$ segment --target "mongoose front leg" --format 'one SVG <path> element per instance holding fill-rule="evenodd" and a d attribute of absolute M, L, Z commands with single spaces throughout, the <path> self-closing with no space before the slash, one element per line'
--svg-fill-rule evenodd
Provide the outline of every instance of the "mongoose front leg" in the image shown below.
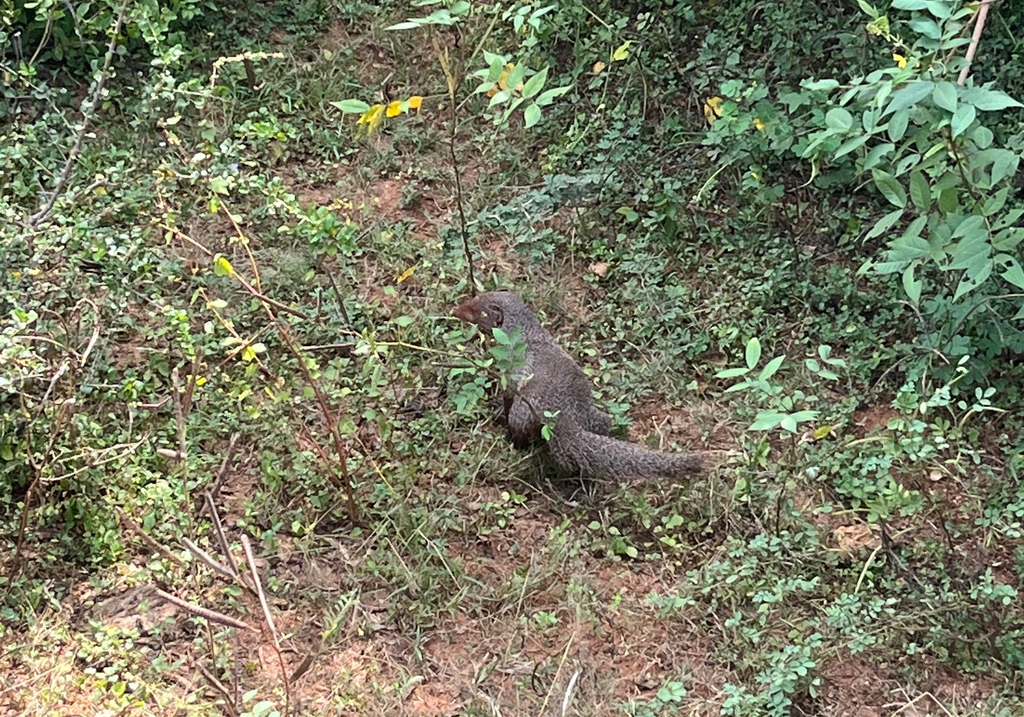
<path fill-rule="evenodd" d="M 517 448 L 525 448 L 538 437 L 539 431 L 530 408 L 522 397 L 509 390 L 505 395 L 506 418 L 511 440 Z"/>

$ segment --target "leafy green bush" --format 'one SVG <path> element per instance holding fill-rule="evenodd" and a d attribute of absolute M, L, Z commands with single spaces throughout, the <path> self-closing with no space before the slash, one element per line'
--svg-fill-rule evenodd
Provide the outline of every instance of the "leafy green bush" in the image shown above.
<path fill-rule="evenodd" d="M 729 81 L 721 86 L 723 101 L 712 108 L 717 114 L 705 141 L 722 152 L 715 160 L 728 164 L 746 156 L 755 160 L 744 185 L 761 205 L 770 205 L 782 196 L 782 184 L 764 184 L 765 169 L 787 156 L 810 159 L 814 184 L 824 189 L 867 179 L 891 207 L 864 233 L 864 242 L 887 238 L 887 249 L 863 264 L 860 271 L 901 275 L 904 289 L 919 318 L 921 345 L 911 370 L 919 374 L 921 364 L 941 355 L 953 363 L 964 355 L 972 357 L 973 380 L 980 380 L 1005 349 L 1024 351 L 1024 336 L 1017 321 L 1024 316 L 1024 273 L 1016 249 L 1024 237 L 1024 230 L 1015 225 L 1024 213 L 1012 195 L 1023 144 L 1018 137 L 998 134 L 997 112 L 1022 105 L 991 85 L 958 84 L 955 77 L 963 65 L 964 27 L 974 11 L 953 1 L 896 0 L 891 7 L 913 11 L 909 26 L 914 41 L 905 40 L 890 25 L 889 18 L 862 1 L 861 6 L 871 19 L 867 29 L 894 46 L 894 66 L 845 79 L 804 80 L 799 91 L 781 92 L 773 102 L 767 88 L 754 82 Z"/>
<path fill-rule="evenodd" d="M 37 65 L 58 65 L 73 72 L 86 72 L 93 61 L 102 56 L 107 46 L 107 33 L 123 9 L 124 15 L 122 38 L 126 50 L 140 63 L 144 58 L 135 54 L 144 49 L 151 55 L 158 55 L 163 49 L 186 41 L 185 30 L 207 13 L 218 13 L 218 7 L 210 0 L 173 0 L 163 3 L 141 3 L 106 0 L 99 2 L 60 2 L 53 0 L 34 2 L 15 0 L 4 23 L 0 24 L 0 47 L 15 47 L 15 58 L 23 79 L 28 80 L 35 77 L 40 69 Z"/>

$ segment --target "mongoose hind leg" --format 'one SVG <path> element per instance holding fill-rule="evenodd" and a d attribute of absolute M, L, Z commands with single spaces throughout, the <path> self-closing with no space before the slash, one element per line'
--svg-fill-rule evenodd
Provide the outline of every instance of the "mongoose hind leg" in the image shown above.
<path fill-rule="evenodd" d="M 584 418 L 584 430 L 600 435 L 609 436 L 612 434 L 613 424 L 613 420 L 611 416 L 593 406 L 589 406 Z"/>

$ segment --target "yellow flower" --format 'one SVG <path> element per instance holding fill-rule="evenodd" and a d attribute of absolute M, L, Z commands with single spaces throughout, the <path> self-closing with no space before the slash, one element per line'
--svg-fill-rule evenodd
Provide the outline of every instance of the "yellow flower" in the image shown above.
<path fill-rule="evenodd" d="M 723 99 L 717 96 L 713 96 L 706 101 L 704 105 L 704 111 L 705 117 L 709 125 L 713 125 L 716 120 L 721 116 L 721 107 L 723 103 Z"/>
<path fill-rule="evenodd" d="M 758 118 L 754 118 L 753 123 L 755 127 L 758 131 L 763 131 L 765 127 L 764 122 Z"/>
<path fill-rule="evenodd" d="M 893 61 L 896 62 L 899 69 L 904 69 L 907 64 L 907 58 L 895 52 L 892 56 Z"/>
<path fill-rule="evenodd" d="M 382 124 L 385 114 L 385 107 L 381 104 L 375 104 L 362 114 L 357 122 L 357 125 L 367 125 L 357 130 L 357 138 L 363 134 L 368 136 L 373 134 Z"/>

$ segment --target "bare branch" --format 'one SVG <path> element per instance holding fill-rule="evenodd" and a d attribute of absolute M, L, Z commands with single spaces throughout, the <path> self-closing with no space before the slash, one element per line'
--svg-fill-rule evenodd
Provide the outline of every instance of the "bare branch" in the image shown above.
<path fill-rule="evenodd" d="M 157 595 L 162 599 L 188 612 L 197 616 L 202 617 L 210 621 L 244 630 L 255 631 L 255 628 L 240 620 L 188 602 L 162 590 L 155 588 Z"/>
<path fill-rule="evenodd" d="M 82 124 L 75 142 L 54 188 L 49 198 L 40 210 L 29 218 L 29 227 L 35 227 L 50 214 L 57 199 L 63 193 L 82 148 L 83 142 L 92 121 L 95 116 L 104 85 L 110 76 L 109 69 L 113 58 L 117 40 L 119 36 L 125 13 L 129 0 L 124 0 L 118 14 L 100 73 L 96 80 L 94 91 L 87 105 L 83 103 L 83 115 Z"/>
<path fill-rule="evenodd" d="M 957 82 L 961 85 L 965 83 L 982 34 L 985 22 L 992 0 L 982 0 L 978 12 L 971 41 L 965 57 L 966 63 L 959 74 Z"/>

